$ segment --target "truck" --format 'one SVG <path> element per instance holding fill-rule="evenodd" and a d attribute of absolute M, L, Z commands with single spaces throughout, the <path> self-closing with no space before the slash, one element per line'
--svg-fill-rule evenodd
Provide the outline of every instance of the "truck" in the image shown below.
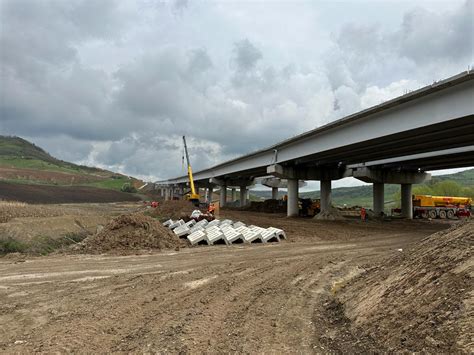
<path fill-rule="evenodd" d="M 429 195 L 412 195 L 413 205 L 413 217 L 425 218 L 429 218 L 433 219 L 437 218 L 444 219 L 453 219 L 457 217 L 467 217 L 471 215 L 472 202 L 472 198 L 468 197 L 435 196 Z"/>
<path fill-rule="evenodd" d="M 320 200 L 318 199 L 312 200 L 314 199 L 306 198 L 300 198 L 298 202 L 299 208 L 299 215 L 303 217 L 313 217 L 320 212 Z"/>

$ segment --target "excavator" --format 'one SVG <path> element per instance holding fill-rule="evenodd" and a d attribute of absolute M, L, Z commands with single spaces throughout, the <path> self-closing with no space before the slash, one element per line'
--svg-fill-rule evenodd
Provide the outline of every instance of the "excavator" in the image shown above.
<path fill-rule="evenodd" d="M 184 149 L 187 163 L 187 169 L 189 181 L 189 183 L 191 190 L 185 195 L 185 199 L 186 199 L 192 202 L 195 206 L 199 206 L 199 202 L 200 196 L 196 191 L 190 161 L 185 136 L 183 136 Z"/>

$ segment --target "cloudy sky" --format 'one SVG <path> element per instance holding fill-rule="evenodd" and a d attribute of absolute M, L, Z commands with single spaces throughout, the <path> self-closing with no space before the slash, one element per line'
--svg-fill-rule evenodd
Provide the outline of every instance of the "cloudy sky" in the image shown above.
<path fill-rule="evenodd" d="M 181 135 L 187 135 L 194 170 L 198 170 L 268 145 L 462 71 L 473 65 L 473 32 L 474 0 L 418 1 L 266 1 L 54 0 L 0 0 L 0 40 L 1 72 L 0 95 L 0 134 L 22 135 L 61 159 L 105 168 L 148 179 L 161 179 L 183 174 Z"/>

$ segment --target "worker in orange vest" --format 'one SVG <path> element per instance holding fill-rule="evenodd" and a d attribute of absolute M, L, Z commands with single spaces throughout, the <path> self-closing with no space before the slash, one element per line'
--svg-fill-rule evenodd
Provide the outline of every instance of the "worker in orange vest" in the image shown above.
<path fill-rule="evenodd" d="M 211 203 L 210 205 L 209 203 L 208 211 L 209 213 L 214 214 L 215 210 L 215 207 L 213 203 Z"/>

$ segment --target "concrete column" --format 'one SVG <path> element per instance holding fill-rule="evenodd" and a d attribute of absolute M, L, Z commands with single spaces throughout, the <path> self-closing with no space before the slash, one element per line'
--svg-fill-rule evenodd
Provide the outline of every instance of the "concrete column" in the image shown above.
<path fill-rule="evenodd" d="M 247 187 L 245 186 L 241 186 L 240 189 L 240 207 L 243 207 L 247 205 Z"/>
<path fill-rule="evenodd" d="M 278 187 L 272 187 L 272 199 L 278 199 Z"/>
<path fill-rule="evenodd" d="M 413 214 L 412 193 L 412 184 L 401 184 L 401 209 L 402 215 L 404 218 L 411 219 L 413 218 Z"/>
<path fill-rule="evenodd" d="M 164 191 L 165 196 L 165 200 L 169 200 L 170 198 L 170 193 L 169 188 L 165 188 Z"/>
<path fill-rule="evenodd" d="M 297 179 L 288 179 L 288 191 L 287 212 L 287 216 L 291 217 L 294 216 L 298 216 L 299 212 L 298 203 L 298 189 L 299 183 Z"/>
<path fill-rule="evenodd" d="M 170 200 L 173 200 L 174 198 L 174 188 L 173 186 L 170 190 Z"/>
<path fill-rule="evenodd" d="M 320 198 L 321 212 L 327 212 L 330 210 L 332 202 L 331 191 L 331 180 L 321 180 L 320 185 Z"/>
<path fill-rule="evenodd" d="M 180 185 L 179 191 L 180 197 L 180 199 L 184 199 L 184 186 Z"/>
<path fill-rule="evenodd" d="M 235 202 L 236 200 L 236 190 L 237 189 L 233 188 L 231 190 L 231 198 L 232 202 Z"/>
<path fill-rule="evenodd" d="M 220 207 L 224 207 L 226 205 L 227 197 L 227 187 L 226 185 L 222 185 L 220 188 Z"/>
<path fill-rule="evenodd" d="M 376 217 L 380 217 L 382 212 L 384 212 L 384 184 L 382 183 L 373 183 L 373 210 Z"/>
<path fill-rule="evenodd" d="M 207 197 L 206 201 L 209 203 L 213 202 L 212 201 L 213 188 L 211 187 L 210 186 L 207 190 Z"/>

